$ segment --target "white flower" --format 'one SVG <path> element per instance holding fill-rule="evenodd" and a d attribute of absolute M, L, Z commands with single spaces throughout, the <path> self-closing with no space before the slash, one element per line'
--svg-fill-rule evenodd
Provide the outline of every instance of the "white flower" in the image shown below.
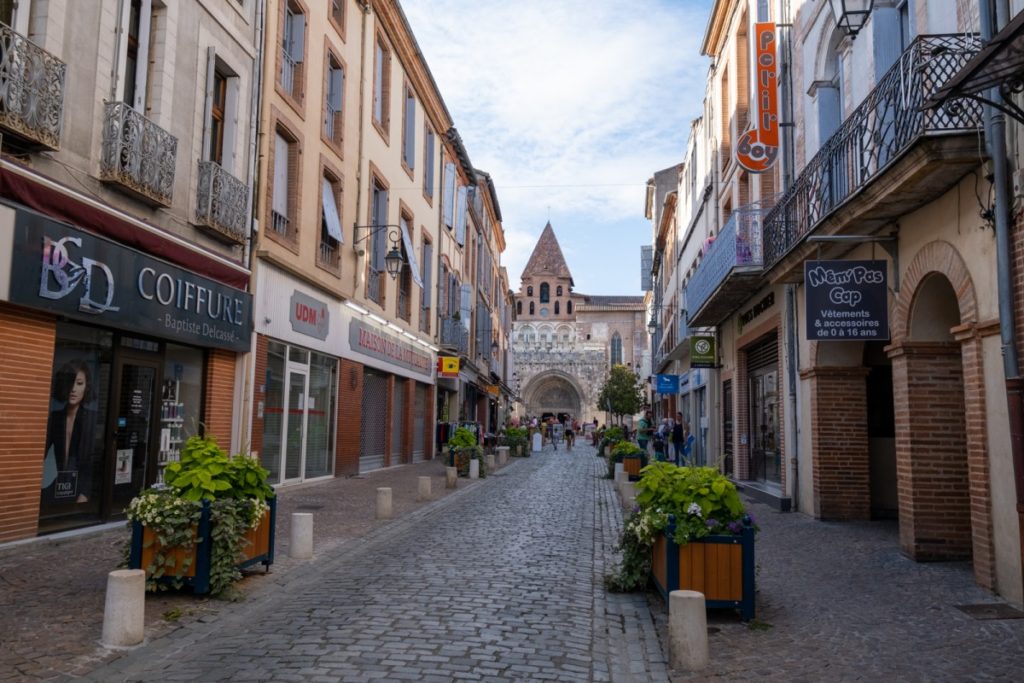
<path fill-rule="evenodd" d="M 689 505 L 687 509 L 687 513 L 698 517 L 702 517 L 702 509 L 698 504 L 694 502 Z"/>

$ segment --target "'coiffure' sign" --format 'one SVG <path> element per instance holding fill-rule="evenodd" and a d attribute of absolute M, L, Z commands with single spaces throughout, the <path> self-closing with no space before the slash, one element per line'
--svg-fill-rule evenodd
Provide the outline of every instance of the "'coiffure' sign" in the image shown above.
<path fill-rule="evenodd" d="M 198 345 L 244 351 L 249 350 L 252 328 L 251 295 L 150 257 L 110 241 L 30 213 L 19 211 L 16 217 L 9 300 L 29 307 L 51 311 L 75 319 Z"/>
<path fill-rule="evenodd" d="M 807 340 L 821 341 L 870 340 L 889 340 L 887 296 L 887 262 L 883 260 L 805 261 L 806 323 Z"/>

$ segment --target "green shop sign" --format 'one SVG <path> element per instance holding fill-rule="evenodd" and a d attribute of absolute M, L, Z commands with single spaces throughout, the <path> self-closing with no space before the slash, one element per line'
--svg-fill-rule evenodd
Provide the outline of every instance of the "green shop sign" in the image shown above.
<path fill-rule="evenodd" d="M 712 336 L 692 336 L 690 339 L 690 368 L 715 368 L 717 359 L 716 339 Z"/>

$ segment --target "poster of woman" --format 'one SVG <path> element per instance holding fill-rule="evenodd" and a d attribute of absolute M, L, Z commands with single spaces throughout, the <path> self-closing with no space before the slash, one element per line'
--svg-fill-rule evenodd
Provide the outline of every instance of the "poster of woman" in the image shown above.
<path fill-rule="evenodd" d="M 91 494 L 97 413 L 94 407 L 94 392 L 92 375 L 88 364 L 79 358 L 62 364 L 53 376 L 51 408 L 48 424 L 42 484 L 42 504 L 73 503 L 87 503 Z"/>

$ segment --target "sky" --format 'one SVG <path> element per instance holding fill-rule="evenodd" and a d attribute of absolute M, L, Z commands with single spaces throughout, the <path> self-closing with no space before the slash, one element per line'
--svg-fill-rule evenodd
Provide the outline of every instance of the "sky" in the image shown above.
<path fill-rule="evenodd" d="M 645 184 L 655 172 L 682 162 L 691 121 L 700 115 L 709 60 L 699 54 L 712 0 L 462 0 L 400 0 L 405 13 L 474 166 L 491 174 L 495 183 L 507 245 L 501 261 L 508 269 L 511 289 L 518 290 L 522 271 L 546 223 L 550 220 L 579 293 L 599 295 L 640 295 L 640 245 L 652 243 L 652 225 L 644 216 Z"/>

